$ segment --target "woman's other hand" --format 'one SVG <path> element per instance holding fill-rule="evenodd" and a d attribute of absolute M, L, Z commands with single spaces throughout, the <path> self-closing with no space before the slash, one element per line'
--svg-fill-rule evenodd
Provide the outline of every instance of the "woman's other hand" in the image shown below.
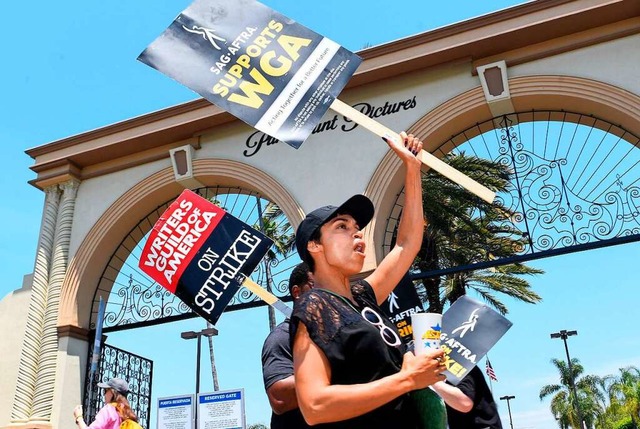
<path fill-rule="evenodd" d="M 439 381 L 443 381 L 446 377 L 442 374 L 446 369 L 443 362 L 444 350 L 434 350 L 417 356 L 410 352 L 405 353 L 401 370 L 400 372 L 407 376 L 414 386 L 411 390 L 421 389 L 429 386 Z"/>

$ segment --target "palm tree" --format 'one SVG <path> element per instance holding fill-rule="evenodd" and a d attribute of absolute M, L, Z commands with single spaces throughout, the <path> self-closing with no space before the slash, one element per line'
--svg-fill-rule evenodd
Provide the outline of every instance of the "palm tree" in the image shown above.
<path fill-rule="evenodd" d="M 278 205 L 270 201 L 263 212 L 259 196 L 256 196 L 259 216 L 259 221 L 254 227 L 259 230 L 273 241 L 274 245 L 270 248 L 265 257 L 264 261 L 266 284 L 266 289 L 271 293 L 273 289 L 272 284 L 271 267 L 278 259 L 278 257 L 285 257 L 293 250 L 295 242 L 295 237 L 291 226 L 286 217 Z M 268 309 L 270 330 L 275 329 L 275 313 L 273 308 L 269 305 Z"/>
<path fill-rule="evenodd" d="M 500 313 L 504 315 L 508 313 L 507 307 L 495 296 L 493 292 L 498 292 L 528 303 L 535 303 L 541 300 L 540 296 L 531 290 L 528 282 L 517 275 L 541 274 L 542 271 L 520 264 L 509 264 L 490 269 L 459 273 L 447 275 L 442 284 L 445 298 L 451 303 L 455 302 L 459 297 L 466 294 L 469 289 L 474 291 Z"/>
<path fill-rule="evenodd" d="M 213 336 L 208 336 L 208 342 L 210 354 L 210 360 L 213 382 L 213 390 L 218 392 L 219 388 L 217 370 L 215 360 L 213 341 Z M 211 328 L 214 326 L 209 322 L 207 320 L 207 328 Z"/>
<path fill-rule="evenodd" d="M 422 247 L 416 260 L 415 267 L 423 272 L 445 269 L 514 256 L 523 249 L 528 240 L 513 224 L 517 214 L 497 201 L 490 205 L 432 170 L 423 176 L 423 191 L 424 211 L 427 222 Z M 471 289 L 476 291 L 484 300 L 504 315 L 509 311 L 494 293 L 502 293 L 527 303 L 535 303 L 541 300 L 540 296 L 531 290 L 528 282 L 520 276 L 539 274 L 544 272 L 521 264 L 510 264 L 488 269 L 456 273 L 424 280 L 417 290 L 429 306 L 428 311 L 442 313 L 446 301 L 451 303 Z M 450 153 L 444 157 L 443 161 L 496 192 L 507 192 L 510 186 L 510 172 L 505 165 L 476 157 Z"/>
<path fill-rule="evenodd" d="M 554 384 L 546 385 L 541 388 L 539 396 L 541 400 L 553 394 L 550 408 L 552 413 L 558 421 L 560 427 L 582 429 L 577 412 L 578 405 L 587 428 L 593 428 L 596 421 L 605 411 L 605 398 L 599 387 L 602 383 L 602 379 L 598 376 L 590 375 L 581 376 L 585 370 L 576 358 L 571 359 L 571 370 L 565 361 L 553 358 L 551 361 L 557 369 L 560 375 L 560 384 Z M 572 391 L 572 384 L 576 386 L 577 401 Z"/>
<path fill-rule="evenodd" d="M 638 429 L 640 425 L 639 417 L 640 413 L 640 371 L 637 367 L 629 366 L 624 368 L 620 368 L 620 376 L 608 376 L 609 384 L 607 389 L 609 396 L 610 404 L 610 411 L 612 415 L 618 418 L 618 420 L 630 418 L 631 424 L 628 428 Z"/>
<path fill-rule="evenodd" d="M 261 231 L 266 235 L 273 240 L 274 244 L 273 248 L 268 251 L 267 258 L 275 259 L 279 256 L 286 257 L 293 250 L 295 243 L 295 236 L 292 228 L 282 210 L 276 203 L 269 202 L 262 214 L 262 222 Z"/>
<path fill-rule="evenodd" d="M 561 429 L 570 429 L 570 419 L 571 407 L 569 399 L 567 392 L 562 391 L 555 395 L 552 400 L 550 408 L 557 422 Z"/>

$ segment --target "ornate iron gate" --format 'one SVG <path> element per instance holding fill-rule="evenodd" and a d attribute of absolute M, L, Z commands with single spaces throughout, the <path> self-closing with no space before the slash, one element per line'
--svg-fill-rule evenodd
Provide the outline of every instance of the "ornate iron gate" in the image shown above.
<path fill-rule="evenodd" d="M 151 227 L 173 200 L 159 206 L 138 223 L 123 240 L 112 256 L 101 277 L 94 296 L 90 326 L 95 334 L 100 297 L 106 302 L 102 332 L 107 333 L 166 323 L 196 317 L 194 312 L 166 289 L 153 281 L 138 268 L 139 257 Z M 280 208 L 255 191 L 238 187 L 214 186 L 194 190 L 201 196 L 217 204 L 236 217 L 258 229 L 269 230 L 277 243 L 266 258 L 256 269 L 252 277 L 259 283 L 268 285 L 272 292 L 285 301 L 291 300 L 288 293 L 288 276 L 291 269 L 299 260 L 293 249 L 293 230 Z M 115 377 L 126 379 L 130 384 L 131 392 L 128 398 L 143 427 L 148 428 L 150 414 L 152 361 L 107 345 L 103 347 L 98 373 L 89 384 L 89 369 L 85 384 L 84 401 L 87 419 L 92 418 L 104 403 L 95 386 L 96 382 Z M 243 287 L 236 295 L 225 311 L 231 311 L 267 305 Z M 90 350 L 88 362 L 92 359 Z"/>
<path fill-rule="evenodd" d="M 158 207 L 139 222 L 123 240 L 112 256 L 101 277 L 93 299 L 91 319 L 91 328 L 95 327 L 100 298 L 107 302 L 103 324 L 103 333 L 115 332 L 192 318 L 198 316 L 177 297 L 151 279 L 138 268 L 140 254 L 153 225 L 174 198 Z M 288 276 L 291 270 L 299 261 L 297 254 L 293 249 L 293 229 L 279 207 L 255 191 L 238 187 L 216 186 L 196 189 L 193 191 L 218 205 L 237 218 L 259 230 L 268 229 L 264 231 L 277 241 L 263 262 L 259 264 L 252 276 L 257 283 L 267 285 L 275 295 L 284 301 L 290 301 L 288 290 Z M 241 288 L 225 310 L 229 312 L 249 308 L 265 306 L 267 304 L 245 288 Z"/>
<path fill-rule="evenodd" d="M 83 408 L 86 423 L 93 421 L 98 410 L 105 405 L 103 396 L 97 387 L 97 383 L 106 381 L 112 378 L 122 378 L 129 383 L 130 392 L 127 398 L 141 425 L 145 428 L 149 429 L 153 362 L 145 358 L 106 344 L 105 343 L 101 349 L 101 355 L 98 368 L 91 382 L 86 382 L 83 403 Z M 87 365 L 87 372 L 85 380 L 89 381 L 90 373 L 90 365 Z M 92 351 L 89 355 L 89 363 L 93 357 Z"/>
<path fill-rule="evenodd" d="M 496 202 L 513 216 L 492 223 L 522 238 L 522 244 L 507 257 L 497 257 L 490 242 L 476 244 L 484 249 L 484 259 L 478 257 L 463 265 L 446 266 L 414 273 L 412 279 L 431 278 L 586 250 L 636 241 L 640 240 L 640 137 L 616 125 L 590 115 L 563 111 L 528 111 L 501 116 L 475 125 L 450 138 L 432 152 L 439 157 L 464 154 L 505 166 L 511 171 L 510 185 L 506 191 L 497 193 Z M 385 254 L 391 248 L 404 202 L 404 190 L 398 195 L 387 224 L 383 246 Z M 482 211 L 477 210 L 469 217 L 482 218 Z"/>

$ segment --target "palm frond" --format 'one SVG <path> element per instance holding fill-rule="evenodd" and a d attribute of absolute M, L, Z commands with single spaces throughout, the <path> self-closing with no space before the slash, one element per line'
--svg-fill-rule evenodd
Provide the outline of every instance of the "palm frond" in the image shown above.
<path fill-rule="evenodd" d="M 522 252 L 529 244 L 528 238 L 516 227 L 514 220 L 520 215 L 497 201 L 490 205 L 432 170 L 423 175 L 423 197 L 424 211 L 428 226 L 415 266 L 422 271 L 452 268 L 499 259 L 509 258 Z M 439 281 L 433 281 L 428 289 L 429 309 L 443 310 L 442 303 L 447 301 L 452 302 L 469 290 L 474 290 L 488 303 L 504 315 L 508 310 L 496 294 L 502 294 L 529 303 L 538 303 L 542 298 L 533 291 L 523 276 L 543 274 L 543 271 L 521 264 L 511 264 L 479 272 L 452 275 Z M 443 161 L 496 192 L 508 192 L 511 186 L 511 172 L 507 166 L 498 162 L 467 155 L 463 152 L 446 154 Z M 436 302 L 437 295 L 441 297 L 440 302 Z M 439 295 L 436 288 L 441 290 Z"/>

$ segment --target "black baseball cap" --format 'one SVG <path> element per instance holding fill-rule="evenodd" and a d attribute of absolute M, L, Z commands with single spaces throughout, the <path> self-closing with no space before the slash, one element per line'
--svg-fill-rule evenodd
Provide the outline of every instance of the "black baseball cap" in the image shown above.
<path fill-rule="evenodd" d="M 311 237 L 317 229 L 334 217 L 339 214 L 347 214 L 352 216 L 361 229 L 365 227 L 372 219 L 374 212 L 374 207 L 372 202 L 364 195 L 358 194 L 351 197 L 340 206 L 335 206 L 329 205 L 321 207 L 309 213 L 297 228 L 296 237 L 296 247 L 299 255 L 302 261 L 309 262 L 311 258 L 307 250 L 307 245 Z"/>

